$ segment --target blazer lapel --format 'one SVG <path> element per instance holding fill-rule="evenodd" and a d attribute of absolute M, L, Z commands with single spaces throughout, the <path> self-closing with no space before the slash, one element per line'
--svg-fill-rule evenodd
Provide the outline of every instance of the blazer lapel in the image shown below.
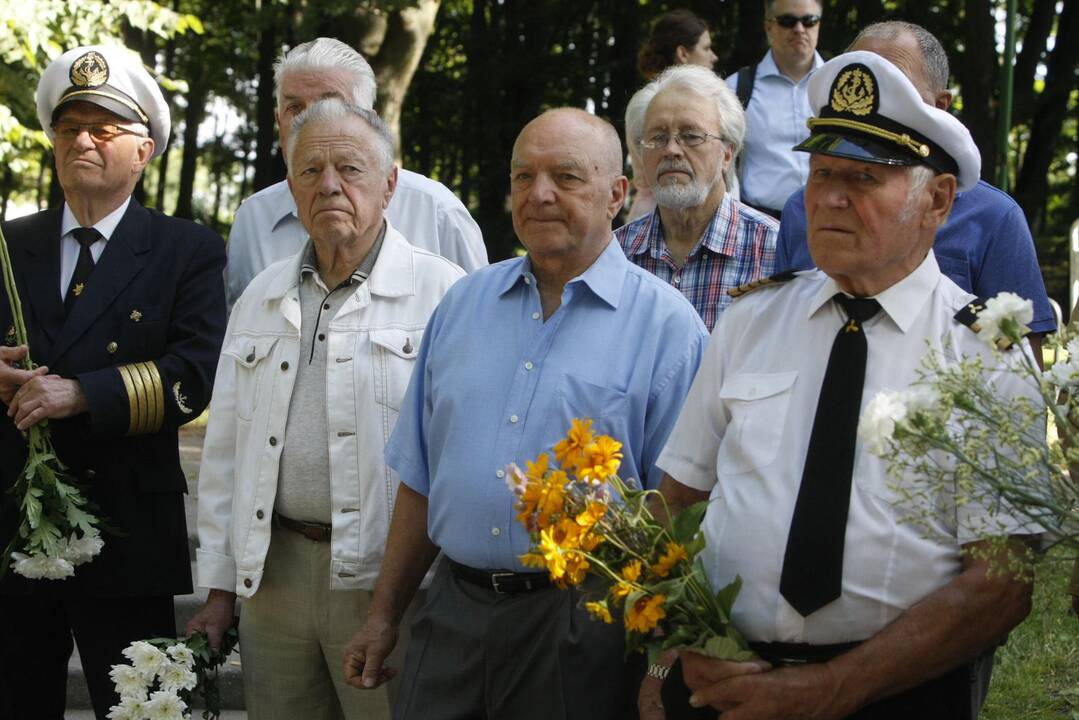
<path fill-rule="evenodd" d="M 107 243 L 104 251 L 95 266 L 84 293 L 75 304 L 54 345 L 52 360 L 53 364 L 68 351 L 76 340 L 83 335 L 126 287 L 144 266 L 140 256 L 149 250 L 148 232 L 149 212 L 132 199 L 121 221 Z"/>
<path fill-rule="evenodd" d="M 65 321 L 65 314 L 59 288 L 60 278 L 60 235 L 62 208 L 55 208 L 42 213 L 29 231 L 11 239 L 18 248 L 12 248 L 12 254 L 21 253 L 21 268 L 17 265 L 16 275 L 23 307 L 23 314 L 31 337 L 38 336 L 51 343 L 59 333 Z M 51 359 L 48 347 L 32 347 L 31 353 L 38 363 L 46 364 Z"/>

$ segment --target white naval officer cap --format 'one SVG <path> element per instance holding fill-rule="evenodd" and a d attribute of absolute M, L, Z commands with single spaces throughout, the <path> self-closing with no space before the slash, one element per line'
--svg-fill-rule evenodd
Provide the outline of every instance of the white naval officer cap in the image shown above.
<path fill-rule="evenodd" d="M 37 111 L 39 122 L 50 140 L 55 140 L 51 125 L 60 110 L 67 103 L 79 101 L 95 104 L 128 121 L 147 125 L 155 144 L 154 157 L 164 152 L 170 133 L 171 121 L 168 106 L 157 83 L 144 67 L 139 56 L 124 47 L 95 45 L 79 47 L 69 50 L 51 62 L 42 75 L 37 88 Z"/>
<path fill-rule="evenodd" d="M 938 172 L 956 174 L 958 191 L 973 189 L 979 178 L 981 159 L 979 151 L 966 127 L 949 113 L 924 102 L 914 86 L 898 67 L 879 55 L 865 51 L 854 51 L 837 56 L 820 67 L 812 76 L 808 85 L 809 103 L 816 116 L 806 121 L 812 135 L 793 149 L 888 165 L 927 165 Z"/>

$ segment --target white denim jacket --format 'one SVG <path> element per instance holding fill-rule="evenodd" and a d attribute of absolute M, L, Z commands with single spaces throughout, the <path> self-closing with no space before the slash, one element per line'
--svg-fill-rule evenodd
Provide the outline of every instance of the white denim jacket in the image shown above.
<path fill-rule="evenodd" d="M 334 589 L 372 589 L 381 564 L 398 483 L 397 474 L 385 465 L 383 449 L 394 427 L 428 317 L 450 286 L 465 273 L 450 261 L 412 246 L 388 224 L 383 245 L 369 278 L 348 298 L 327 326 L 327 417 L 332 515 L 330 586 Z M 229 590 L 248 598 L 259 588 L 269 542 L 286 422 L 299 359 L 301 311 L 298 288 L 304 250 L 295 256 L 271 265 L 251 282 L 232 311 L 216 376 L 198 484 L 198 531 L 197 572 L 199 586 Z"/>

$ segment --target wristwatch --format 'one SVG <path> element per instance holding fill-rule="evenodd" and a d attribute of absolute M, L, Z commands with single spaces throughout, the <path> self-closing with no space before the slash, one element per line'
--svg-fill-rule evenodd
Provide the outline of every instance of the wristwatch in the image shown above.
<path fill-rule="evenodd" d="M 671 667 L 657 663 L 649 664 L 646 675 L 661 680 L 665 680 L 670 672 Z"/>

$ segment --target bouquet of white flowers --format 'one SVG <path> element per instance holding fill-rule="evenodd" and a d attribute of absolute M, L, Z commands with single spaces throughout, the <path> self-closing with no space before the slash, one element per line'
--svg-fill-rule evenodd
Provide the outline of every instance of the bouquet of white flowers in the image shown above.
<path fill-rule="evenodd" d="M 131 664 L 113 665 L 110 674 L 121 702 L 112 707 L 107 717 L 111 720 L 189 720 L 191 702 L 196 693 L 204 698 L 206 707 L 201 716 L 206 720 L 217 719 L 220 714 L 220 697 L 217 685 L 217 671 L 237 644 L 237 631 L 233 627 L 224 634 L 220 651 L 213 651 L 205 633 L 195 633 L 187 639 L 172 639 L 162 638 L 134 642 L 122 652 Z"/>
<path fill-rule="evenodd" d="M 7 558 L 12 560 L 11 566 L 16 573 L 32 579 L 62 579 L 73 575 L 75 566 L 88 562 L 101 551 L 104 543 L 100 536 L 101 520 L 92 513 L 94 509 L 79 482 L 69 475 L 53 448 L 48 421 L 41 421 L 27 430 L 28 456 L 23 470 L 9 491 L 14 498 L 21 517 L 17 533 L 8 543 L 0 559 L 0 578 L 7 571 Z M 0 260 L 6 294 L 11 308 L 16 345 L 28 345 L 28 337 L 6 242 L 0 230 Z M 29 351 L 22 363 L 26 369 L 34 368 Z"/>
<path fill-rule="evenodd" d="M 1033 527 L 1040 527 L 1052 541 L 1079 548 L 1079 473 L 1069 473 L 1069 467 L 1079 469 L 1079 331 L 1070 327 L 1046 339 L 1045 345 L 1058 359 L 1044 373 L 1030 355 L 1012 347 L 1019 344 L 1033 315 L 1032 304 L 1011 293 L 1002 293 L 986 302 L 973 328 L 992 350 L 994 367 L 1005 374 L 997 376 L 1027 389 L 1021 397 L 1002 393 L 989 381 L 984 357 L 961 358 L 948 363 L 932 351 L 925 356 L 916 384 L 901 392 L 881 392 L 869 402 L 860 420 L 859 433 L 869 450 L 887 460 L 892 476 L 916 478 L 914 485 L 895 489 L 909 500 L 931 501 L 938 490 L 947 490 L 959 506 L 971 503 L 1013 516 Z M 1056 438 L 1046 439 L 1046 409 L 1056 427 Z"/>

